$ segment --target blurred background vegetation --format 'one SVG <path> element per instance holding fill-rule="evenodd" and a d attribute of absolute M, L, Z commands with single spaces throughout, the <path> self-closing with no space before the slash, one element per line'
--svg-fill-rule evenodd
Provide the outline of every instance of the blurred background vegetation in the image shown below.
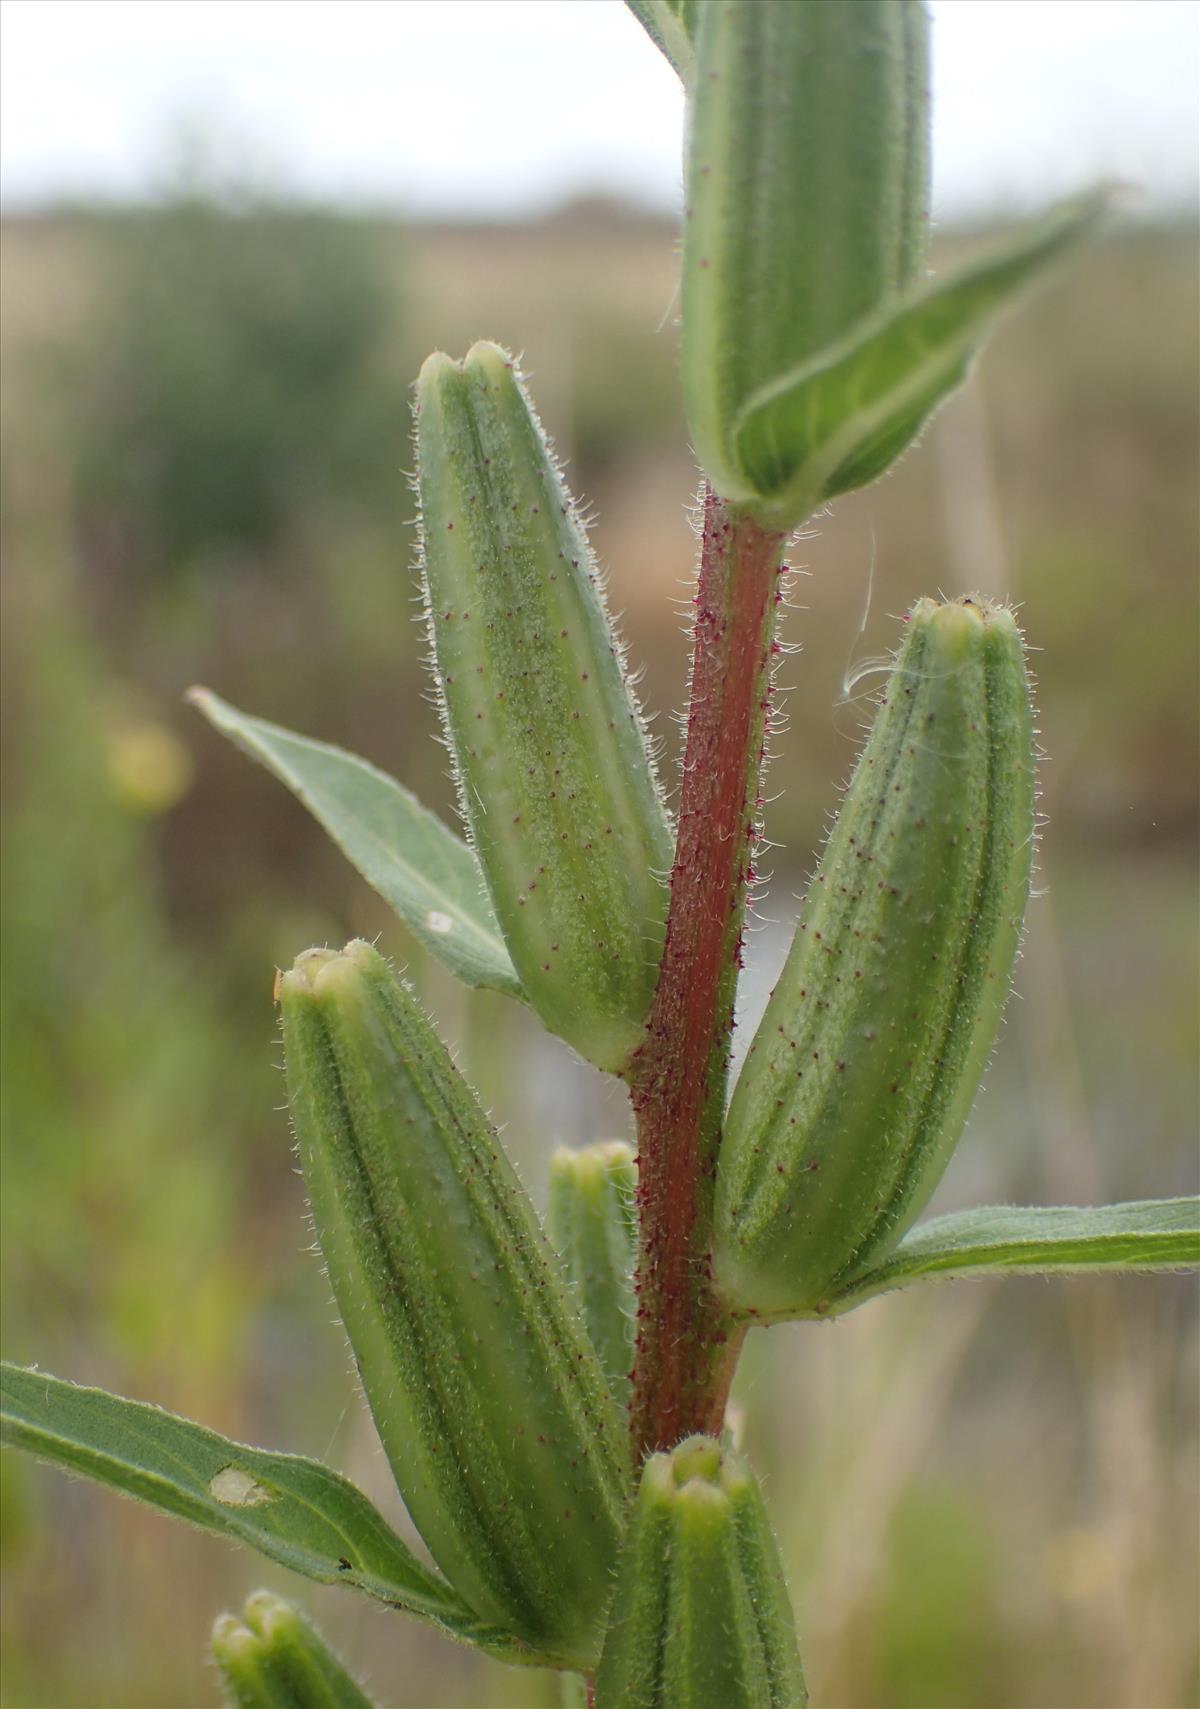
<path fill-rule="evenodd" d="M 180 700 L 196 680 L 252 711 L 367 754 L 448 815 L 454 810 L 416 626 L 407 388 L 425 352 L 492 336 L 522 350 L 539 408 L 596 520 L 595 537 L 673 776 L 696 482 L 677 396 L 672 226 L 603 201 L 575 203 L 533 225 L 401 227 L 188 181 L 140 212 L 63 211 L 4 223 L 2 283 L 4 832 L 3 1315 L 7 1355 L 183 1411 L 237 1437 L 331 1458 L 396 1511 L 309 1240 L 281 1100 L 271 972 L 307 945 L 365 934 L 407 966 L 499 1121 L 535 1194 L 552 1144 L 627 1132 L 622 1100 L 500 998 L 463 995 L 432 965 L 284 792 L 216 738 Z M 976 590 L 1019 599 L 1037 660 L 1044 762 L 1042 870 L 1005 1040 L 937 1208 L 990 1200 L 1082 1202 L 1195 1191 L 1197 976 L 1194 865 L 1197 806 L 1196 230 L 1143 224 L 1119 230 L 1002 331 L 975 380 L 888 481 L 839 505 L 798 545 L 787 712 L 769 779 L 775 875 L 760 908 L 744 1031 L 782 958 L 799 889 L 848 768 L 901 613 L 919 593 Z M 1175 1709 L 1197 1701 L 1195 1292 L 1177 1278 L 970 1285 L 874 1303 L 845 1323 L 753 1338 L 739 1387 L 747 1437 L 782 1533 L 815 1700 L 829 1709 Z M 297 1596 L 370 1679 L 382 1704 L 528 1706 L 555 1700 L 540 1679 L 498 1668 L 337 1591 L 321 1592 L 121 1500 L 10 1458 L 4 1461 L 4 1701 L 11 1709 L 209 1705 L 218 1693 L 202 1662 L 210 1620 L 263 1581 Z"/>

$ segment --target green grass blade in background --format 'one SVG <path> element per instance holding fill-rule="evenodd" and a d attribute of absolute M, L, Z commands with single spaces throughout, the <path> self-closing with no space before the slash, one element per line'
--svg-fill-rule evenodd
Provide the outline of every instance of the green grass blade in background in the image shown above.
<path fill-rule="evenodd" d="M 318 821 L 359 872 L 390 905 L 424 946 L 466 984 L 496 989 L 515 997 L 524 993 L 502 940 L 473 850 L 397 782 L 358 756 L 242 713 L 206 689 L 195 688 L 188 697 L 212 725 L 281 780 Z"/>
<path fill-rule="evenodd" d="M 237 1539 L 284 1566 L 318 1582 L 345 1584 L 436 1624 L 453 1635 L 503 1649 L 505 1635 L 481 1628 L 450 1587 L 417 1559 L 356 1487 L 319 1461 L 244 1446 L 159 1408 L 70 1383 L 35 1370 L 4 1363 L 0 1368 L 0 1440 L 104 1484 L 202 1528 Z"/>
<path fill-rule="evenodd" d="M 880 1293 L 932 1278 L 1007 1272 L 1165 1271 L 1200 1266 L 1200 1198 L 1138 1201 L 1099 1207 L 986 1207 L 941 1216 L 915 1228 L 884 1262 L 857 1278 L 833 1301 L 828 1315 L 837 1315 Z"/>
<path fill-rule="evenodd" d="M 760 389 L 745 405 L 734 435 L 738 462 L 747 480 L 783 525 L 792 526 L 823 501 L 870 482 L 903 452 L 935 409 L 961 384 L 977 351 L 997 321 L 1028 286 L 1093 230 L 1109 199 L 1099 193 L 1065 205 L 883 311 L 848 333 L 842 343 Z"/>

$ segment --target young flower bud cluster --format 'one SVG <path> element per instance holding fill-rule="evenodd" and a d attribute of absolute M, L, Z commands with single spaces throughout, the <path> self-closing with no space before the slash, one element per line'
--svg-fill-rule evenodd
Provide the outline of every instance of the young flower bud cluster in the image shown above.
<path fill-rule="evenodd" d="M 709 1437 L 697 1436 L 646 1461 L 621 1560 L 616 1597 L 597 1678 L 596 1709 L 803 1709 L 806 1697 L 791 1608 L 758 1484 L 746 1462 Z"/>
<path fill-rule="evenodd" d="M 216 1620 L 212 1635 L 213 1653 L 230 1709 L 371 1709 L 370 1703 L 348 1671 L 294 1606 L 263 1590 L 249 1597 L 241 1618 L 225 1613 Z"/>

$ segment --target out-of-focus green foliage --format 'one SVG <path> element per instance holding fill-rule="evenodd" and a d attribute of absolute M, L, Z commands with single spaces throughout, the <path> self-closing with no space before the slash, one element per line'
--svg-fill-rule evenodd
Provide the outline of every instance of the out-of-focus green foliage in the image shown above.
<path fill-rule="evenodd" d="M 894 1517 L 887 1543 L 888 1552 L 881 1601 L 866 1644 L 868 1668 L 875 1672 L 874 1696 L 883 1690 L 894 1709 L 957 1709 L 963 1701 L 978 1700 L 979 1681 L 988 1680 L 994 1705 L 1019 1701 L 1023 1694 L 1021 1669 L 1004 1643 L 1004 1618 L 996 1599 L 996 1546 L 981 1508 L 966 1491 L 917 1484 L 907 1491 Z"/>
<path fill-rule="evenodd" d="M 107 298 L 81 369 L 81 398 L 68 423 L 76 478 L 76 518 L 82 555 L 91 569 L 124 581 L 135 598 L 139 587 L 249 560 L 286 574 L 288 548 L 313 509 L 378 504 L 394 481 L 395 456 L 386 400 L 371 373 L 394 309 L 377 233 L 368 223 L 246 198 L 235 207 L 191 191 L 148 213 L 126 216 L 111 229 L 100 227 Z"/>
<path fill-rule="evenodd" d="M 101 1337 L 124 1356 L 157 1364 L 170 1341 L 188 1346 L 206 1382 L 239 1330 L 237 1299 L 246 1280 L 236 1267 L 224 1275 L 206 1268 L 206 1255 L 229 1222 L 242 1184 L 236 1137 L 224 1116 L 244 1087 L 262 1080 L 252 1060 L 237 1070 L 215 992 L 203 984 L 171 928 L 144 817 L 132 804 L 171 781 L 153 761 L 130 767 L 130 745 L 157 741 L 182 769 L 187 755 L 160 725 L 131 724 L 94 644 L 61 609 L 29 641 L 11 736 L 21 738 L 10 769 L 4 844 L 2 1107 L 10 1284 L 4 1300 L 11 1345 L 33 1357 L 40 1337 L 83 1311 L 96 1312 Z M 213 1057 L 232 1059 L 220 1080 L 211 1074 Z"/>

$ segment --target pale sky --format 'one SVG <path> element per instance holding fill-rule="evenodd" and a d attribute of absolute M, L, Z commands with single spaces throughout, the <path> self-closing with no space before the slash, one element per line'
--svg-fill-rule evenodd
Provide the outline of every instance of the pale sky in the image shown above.
<path fill-rule="evenodd" d="M 677 205 L 683 104 L 675 77 L 619 0 L 0 0 L 0 195 L 10 210 L 62 195 L 119 198 L 152 196 L 170 172 L 171 138 L 185 124 L 210 133 L 279 189 L 415 213 L 508 214 L 537 211 L 582 188 L 623 192 L 665 209 Z M 1200 72 L 1200 0 L 934 0 L 935 213 L 944 216 L 1037 204 L 1103 177 L 1139 185 L 1148 205 L 1196 208 Z"/>

